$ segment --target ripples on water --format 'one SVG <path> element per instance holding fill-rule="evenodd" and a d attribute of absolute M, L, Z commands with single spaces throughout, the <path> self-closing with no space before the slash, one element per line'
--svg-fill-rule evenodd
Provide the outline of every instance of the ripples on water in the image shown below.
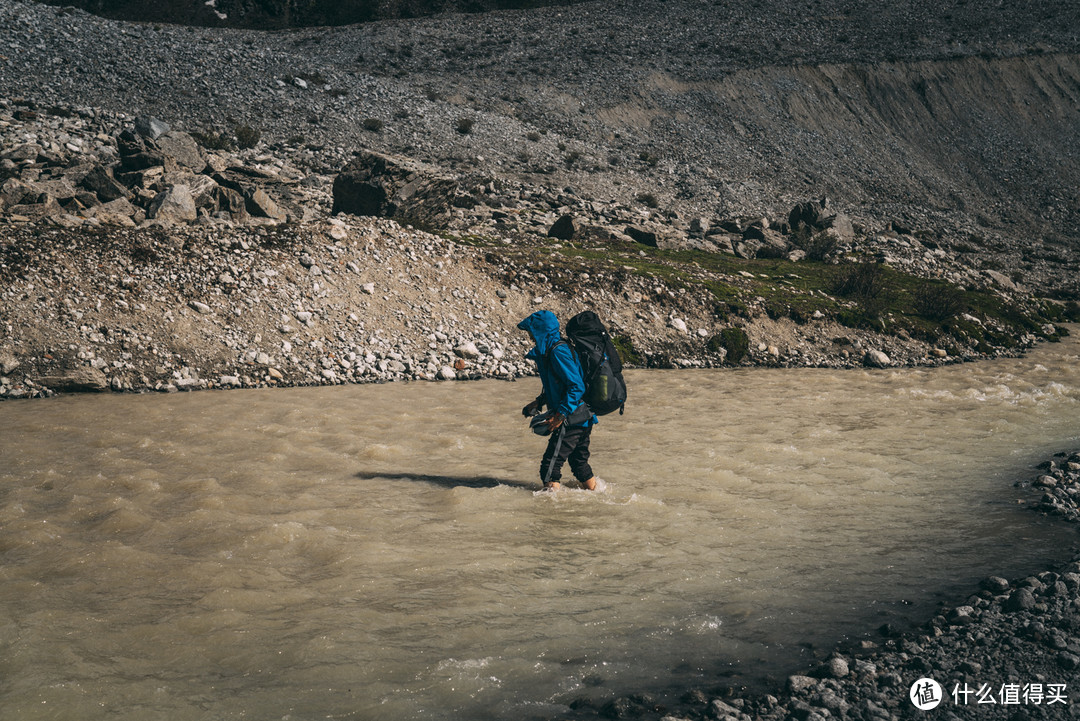
<path fill-rule="evenodd" d="M 565 715 L 574 698 L 751 682 L 808 661 L 805 644 L 826 644 L 884 623 L 926 618 L 938 599 L 962 594 L 987 573 L 1021 572 L 1069 550 L 1076 537 L 1023 511 L 1010 484 L 1048 453 L 1075 445 L 1080 391 L 1076 341 L 1043 347 L 1028 358 L 931 370 L 631 372 L 628 414 L 603 419 L 593 438 L 595 468 L 610 483 L 605 493 L 534 494 L 543 440 L 529 434 L 518 410 L 537 390 L 538 381 L 390 385 L 156 396 L 75 397 L 0 405 L 0 711 L 19 719 L 271 718 L 522 719 Z"/>

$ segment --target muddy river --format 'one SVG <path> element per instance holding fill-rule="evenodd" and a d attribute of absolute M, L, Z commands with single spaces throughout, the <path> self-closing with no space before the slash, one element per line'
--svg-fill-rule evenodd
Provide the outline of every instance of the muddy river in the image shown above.
<path fill-rule="evenodd" d="M 571 702 L 646 691 L 671 701 L 687 688 L 752 685 L 793 672 L 812 658 L 812 648 L 872 633 L 879 625 L 923 622 L 940 600 L 960 600 L 984 575 L 1017 575 L 1071 554 L 1077 534 L 1027 512 L 1012 484 L 1051 452 L 1080 446 L 1080 344 L 1070 338 L 1018 359 L 940 368 L 869 371 L 779 370 L 631 372 L 627 415 L 604 417 L 593 435 L 593 466 L 608 485 L 602 493 L 536 494 L 543 439 L 529 434 L 519 409 L 538 392 L 539 381 L 405 384 L 143 396 L 74 397 L 0 403 L 0 717 L 22 719 L 507 719 L 574 718 Z"/>

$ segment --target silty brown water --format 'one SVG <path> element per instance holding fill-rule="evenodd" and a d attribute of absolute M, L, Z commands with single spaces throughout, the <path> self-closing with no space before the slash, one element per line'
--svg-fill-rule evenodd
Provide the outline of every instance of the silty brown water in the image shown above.
<path fill-rule="evenodd" d="M 685 687 L 751 683 L 765 674 L 788 674 L 810 659 L 805 647 L 929 616 L 939 598 L 960 599 L 984 574 L 1022 572 L 1069 553 L 1076 535 L 1025 512 L 1011 484 L 1047 453 L 1076 445 L 1080 395 L 1079 344 L 1069 339 L 1022 358 L 931 370 L 630 372 L 631 398 L 626 416 L 604 417 L 593 438 L 595 466 L 609 484 L 604 493 L 534 494 L 543 440 L 528 433 L 518 409 L 537 392 L 538 381 L 384 385 L 154 396 L 70 397 L 0 406 L 0 716 L 23 719 L 484 719 L 572 717 L 568 703 L 644 690 L 672 700 Z"/>

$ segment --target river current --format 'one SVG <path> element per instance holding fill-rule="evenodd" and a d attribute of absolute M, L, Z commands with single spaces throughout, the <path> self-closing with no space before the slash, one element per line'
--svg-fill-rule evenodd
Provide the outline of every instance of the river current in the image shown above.
<path fill-rule="evenodd" d="M 794 672 L 811 660 L 812 649 L 928 618 L 939 601 L 959 602 L 984 575 L 1022 574 L 1071 555 L 1078 537 L 1026 509 L 1012 481 L 1032 476 L 1032 464 L 1080 441 L 1080 344 L 1070 338 L 1017 359 L 926 369 L 845 371 L 799 370 L 631 371 L 627 413 L 604 417 L 593 435 L 593 466 L 608 485 L 603 492 L 535 493 L 544 440 L 529 433 L 519 409 L 538 392 L 539 380 L 401 384 L 139 396 L 70 397 L 0 404 L 0 717 L 22 719 L 491 719 L 574 718 L 569 704 L 646 690 L 671 703 L 687 688 L 737 687 Z"/>

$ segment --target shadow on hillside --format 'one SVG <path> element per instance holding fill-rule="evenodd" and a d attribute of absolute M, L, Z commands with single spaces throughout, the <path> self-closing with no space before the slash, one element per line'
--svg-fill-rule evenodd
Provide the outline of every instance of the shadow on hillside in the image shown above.
<path fill-rule="evenodd" d="M 539 484 L 513 480 L 509 480 L 486 476 L 460 476 L 406 473 L 368 472 L 361 472 L 354 474 L 356 478 L 367 480 L 415 481 L 428 483 L 448 488 L 464 487 L 471 488 L 493 488 L 497 486 L 504 486 L 529 490 L 539 490 Z"/>

